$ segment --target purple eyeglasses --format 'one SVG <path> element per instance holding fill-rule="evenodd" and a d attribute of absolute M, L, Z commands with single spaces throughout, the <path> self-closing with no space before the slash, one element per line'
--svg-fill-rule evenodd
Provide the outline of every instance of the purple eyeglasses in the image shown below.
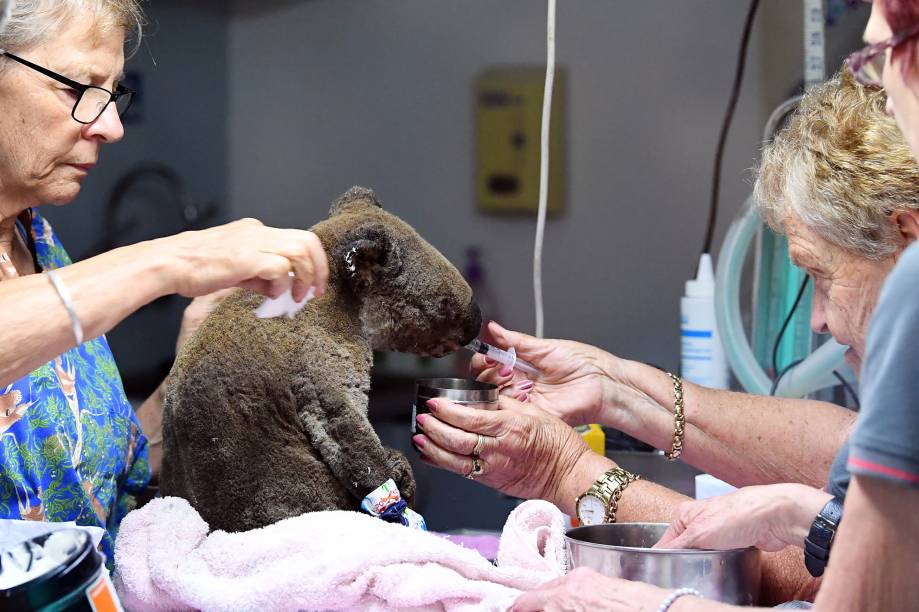
<path fill-rule="evenodd" d="M 868 45 L 850 55 L 846 60 L 846 65 L 856 80 L 863 85 L 873 87 L 882 87 L 882 77 L 886 59 L 886 53 L 887 49 L 893 49 L 919 34 L 919 24 L 913 27 L 892 36 L 886 40 Z"/>

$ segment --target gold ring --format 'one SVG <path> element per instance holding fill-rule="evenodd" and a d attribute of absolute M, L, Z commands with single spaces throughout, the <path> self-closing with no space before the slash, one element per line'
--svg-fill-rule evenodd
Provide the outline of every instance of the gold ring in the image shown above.
<path fill-rule="evenodd" d="M 469 473 L 468 472 L 464 477 L 471 480 L 483 473 L 483 465 L 478 457 L 472 457 L 472 468 Z"/>
<path fill-rule="evenodd" d="M 486 437 L 482 434 L 478 434 L 477 441 L 471 453 L 471 457 L 475 458 L 479 457 L 481 452 L 484 447 L 486 441 Z"/>

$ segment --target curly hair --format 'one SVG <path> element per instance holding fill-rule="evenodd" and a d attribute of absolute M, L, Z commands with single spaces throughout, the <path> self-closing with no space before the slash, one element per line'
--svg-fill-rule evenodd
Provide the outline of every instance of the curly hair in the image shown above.
<path fill-rule="evenodd" d="M 12 4 L 12 11 L 5 27 L 0 33 L 0 49 L 15 51 L 26 49 L 52 40 L 75 16 L 88 11 L 95 19 L 95 26 L 101 32 L 107 32 L 118 28 L 124 32 L 126 41 L 130 41 L 132 53 L 139 46 L 145 22 L 144 14 L 139 0 L 15 0 Z M 0 71 L 4 67 L 0 63 Z"/>
<path fill-rule="evenodd" d="M 882 91 L 861 86 L 845 70 L 806 95 L 789 123 L 763 151 L 754 189 L 756 205 L 765 221 L 776 231 L 783 232 L 784 222 L 792 215 L 829 242 L 869 259 L 882 259 L 894 254 L 899 246 L 898 230 L 888 217 L 896 211 L 906 209 L 919 210 L 919 168 L 895 121 L 885 113 L 885 97 Z"/>

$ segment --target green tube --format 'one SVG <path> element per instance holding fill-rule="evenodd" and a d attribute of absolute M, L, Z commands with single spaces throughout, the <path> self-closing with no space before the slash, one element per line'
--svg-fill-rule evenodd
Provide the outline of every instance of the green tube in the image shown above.
<path fill-rule="evenodd" d="M 716 320 L 728 362 L 736 377 L 746 391 L 767 396 L 772 388 L 772 382 L 757 361 L 744 330 L 740 305 L 740 280 L 746 254 L 762 222 L 752 205 L 752 195 L 743 204 L 740 212 L 729 228 L 720 251 L 716 270 L 715 307 Z M 850 380 L 853 376 L 843 359 L 845 348 L 831 339 L 785 375 L 776 390 L 776 395 L 788 397 L 802 397 L 817 390 L 839 384 L 831 372 L 837 370 Z"/>
<path fill-rule="evenodd" d="M 715 296 L 715 311 L 718 328 L 728 362 L 735 376 L 746 391 L 767 396 L 771 387 L 771 381 L 759 365 L 747 339 L 742 320 L 740 304 L 740 283 L 745 256 L 762 222 L 753 208 L 752 194 L 744 203 L 740 212 L 729 228 L 719 253 L 716 271 Z"/>

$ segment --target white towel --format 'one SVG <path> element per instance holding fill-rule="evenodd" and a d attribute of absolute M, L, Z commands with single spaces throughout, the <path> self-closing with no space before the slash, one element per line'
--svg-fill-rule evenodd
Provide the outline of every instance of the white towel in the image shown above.
<path fill-rule="evenodd" d="M 116 543 L 116 588 L 127 610 L 411 610 L 505 610 L 522 590 L 531 589 L 564 573 L 564 551 L 558 547 L 563 531 L 562 512 L 547 502 L 526 502 L 513 511 L 505 527 L 499 554 L 499 567 L 495 567 L 473 550 L 465 549 L 431 533 L 409 529 L 356 512 L 340 511 L 308 513 L 259 529 L 240 533 L 212 532 L 194 509 L 182 498 L 157 499 L 124 517 Z"/>

